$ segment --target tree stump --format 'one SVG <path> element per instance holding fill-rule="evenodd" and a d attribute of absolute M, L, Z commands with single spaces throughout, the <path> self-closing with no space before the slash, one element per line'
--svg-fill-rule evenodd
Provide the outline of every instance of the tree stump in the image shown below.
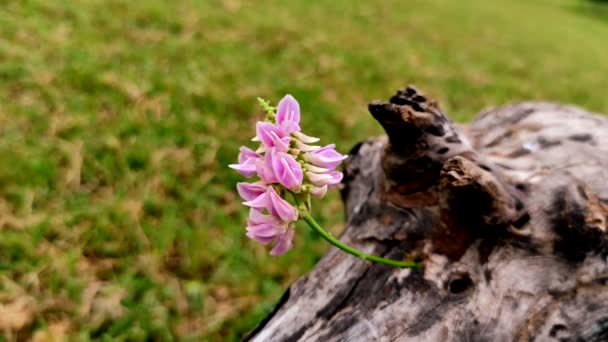
<path fill-rule="evenodd" d="M 525 102 L 486 110 L 467 126 L 457 126 L 440 110 L 437 104 L 412 87 L 406 87 L 386 102 L 370 102 L 369 111 L 385 130 L 388 137 L 371 138 L 354 147 L 345 165 L 343 196 L 348 220 L 341 240 L 368 253 L 396 259 L 418 257 L 424 263 L 420 269 L 401 269 L 363 261 L 332 247 L 312 271 L 291 285 L 274 310 L 246 339 L 256 341 L 608 341 L 608 118 L 587 112 L 576 107 L 542 102 Z"/>

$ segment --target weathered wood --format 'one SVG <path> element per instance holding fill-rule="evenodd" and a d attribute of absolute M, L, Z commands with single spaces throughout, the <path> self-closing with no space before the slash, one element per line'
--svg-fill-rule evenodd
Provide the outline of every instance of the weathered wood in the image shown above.
<path fill-rule="evenodd" d="M 274 311 L 248 338 L 257 341 L 530 341 L 606 341 L 608 335 L 608 118 L 586 112 L 576 107 L 537 102 L 522 103 L 487 110 L 466 127 L 457 127 L 441 111 L 435 102 L 410 87 L 398 92 L 388 103 L 372 102 L 369 111 L 383 126 L 388 136 L 369 139 L 354 148 L 346 165 L 343 195 L 347 217 L 346 229 L 340 239 L 366 252 L 397 259 L 417 254 L 425 264 L 420 270 L 399 269 L 367 262 L 332 248 L 311 272 L 292 284 Z"/>

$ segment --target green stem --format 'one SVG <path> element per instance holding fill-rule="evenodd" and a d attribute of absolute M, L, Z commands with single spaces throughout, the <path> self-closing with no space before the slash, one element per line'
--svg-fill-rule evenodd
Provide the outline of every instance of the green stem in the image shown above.
<path fill-rule="evenodd" d="M 323 238 L 330 243 L 340 249 L 350 254 L 365 260 L 402 268 L 415 268 L 419 267 L 419 263 L 411 261 L 401 261 L 379 257 L 377 256 L 366 254 L 343 243 L 334 237 L 317 223 L 307 210 L 301 210 L 303 220 L 307 222 L 309 226 Z M 296 196 L 294 196 L 296 203 L 299 206 Z"/>

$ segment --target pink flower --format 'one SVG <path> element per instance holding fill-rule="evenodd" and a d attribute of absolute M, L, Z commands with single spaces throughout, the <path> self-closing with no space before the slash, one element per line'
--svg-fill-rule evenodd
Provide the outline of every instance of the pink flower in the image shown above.
<path fill-rule="evenodd" d="M 276 119 L 277 123 L 281 129 L 288 134 L 294 132 L 300 131 L 300 125 L 299 127 L 300 117 L 300 109 L 299 104 L 292 95 L 285 95 L 280 101 L 277 108 Z"/>
<path fill-rule="evenodd" d="M 238 160 L 239 164 L 230 164 L 229 167 L 234 169 L 242 175 L 247 178 L 254 176 L 256 173 L 256 160 L 261 157 L 261 155 L 246 147 L 242 146 L 239 153 Z"/>
<path fill-rule="evenodd" d="M 288 228 L 288 224 L 280 221 L 269 215 L 265 215 L 257 210 L 253 209 L 250 212 L 246 229 L 246 236 L 253 240 L 265 245 L 274 240 L 277 241 L 275 245 L 270 252 L 271 255 L 276 256 L 284 254 L 293 247 L 293 237 L 295 232 L 293 228 Z"/>
<path fill-rule="evenodd" d="M 326 146 L 307 153 L 304 156 L 305 160 L 317 166 L 328 169 L 333 170 L 348 156 L 342 155 L 335 150 L 335 144 L 331 144 Z"/>
<path fill-rule="evenodd" d="M 243 204 L 252 208 L 261 209 L 259 210 L 266 209 L 268 206 L 268 189 L 267 191 L 263 193 L 251 200 L 243 202 Z"/>
<path fill-rule="evenodd" d="M 253 183 L 249 183 L 241 182 L 237 183 L 237 190 L 240 196 L 246 201 L 253 201 L 261 195 L 265 194 L 267 189 L 267 185 L 262 182 L 258 182 Z"/>
<path fill-rule="evenodd" d="M 293 156 L 282 152 L 276 152 L 271 150 L 266 153 L 266 158 L 269 158 L 272 169 L 275 176 L 280 184 L 291 190 L 295 190 L 302 185 L 303 177 L 303 172 L 300 166 Z"/>
<path fill-rule="evenodd" d="M 342 181 L 343 175 L 341 172 L 335 171 L 330 171 L 332 172 L 321 173 L 307 172 L 306 174 L 311 183 L 319 187 L 327 185 L 329 189 L 334 187 Z"/>
<path fill-rule="evenodd" d="M 293 242 L 292 242 L 295 231 L 293 228 L 289 228 L 284 233 L 280 235 L 278 241 L 270 252 L 270 255 L 275 256 L 281 255 L 285 253 L 290 250 L 293 246 Z"/>
<path fill-rule="evenodd" d="M 298 140 L 303 143 L 307 143 L 305 144 L 311 143 L 315 143 L 319 141 L 320 139 L 316 137 L 307 136 L 301 132 L 297 131 L 298 132 L 293 132 L 292 135 Z"/>
<path fill-rule="evenodd" d="M 271 185 L 266 192 L 267 198 L 267 208 L 269 213 L 273 216 L 287 222 L 296 221 L 297 219 L 297 210 L 291 204 L 280 197 Z"/>
<path fill-rule="evenodd" d="M 311 195 L 315 196 L 317 198 L 323 198 L 325 195 L 328 189 L 328 187 L 329 186 L 325 185 L 321 187 L 312 187 L 310 190 Z"/>
<path fill-rule="evenodd" d="M 261 194 L 254 199 L 249 201 L 243 202 L 244 205 L 260 210 L 264 209 L 268 210 L 269 214 L 281 221 L 287 222 L 296 221 L 297 219 L 297 209 L 278 195 L 272 186 L 268 186 L 265 192 Z"/>
<path fill-rule="evenodd" d="M 265 110 L 269 113 L 268 117 L 276 119 L 272 122 L 256 122 L 256 136 L 253 140 L 261 143 L 256 152 L 241 146 L 237 164 L 228 165 L 246 177 L 259 176 L 259 181 L 250 183 L 244 182 L 237 183 L 237 191 L 244 200 L 243 204 L 251 208 L 246 228 L 246 236 L 265 245 L 275 241 L 274 246 L 270 252 L 271 255 L 282 255 L 293 247 L 294 222 L 298 220 L 299 210 L 282 197 L 291 191 L 307 202 L 311 196 L 323 198 L 328 190 L 341 182 L 344 174 L 334 170 L 346 157 L 337 152 L 333 144 L 322 147 L 314 145 L 320 139 L 302 134 L 300 126 L 300 108 L 298 102 L 290 95 L 286 95 L 279 103 L 275 114 L 270 105 L 264 101 L 260 101 Z"/>
<path fill-rule="evenodd" d="M 263 158 L 257 159 L 255 164 L 256 168 L 257 174 L 263 182 L 269 184 L 278 182 L 278 179 L 273 169 L 272 162 L 273 157 L 272 154 L 273 149 L 269 150 L 271 151 L 267 151 Z"/>
<path fill-rule="evenodd" d="M 259 211 L 251 208 L 248 220 L 247 219 L 246 235 L 250 238 L 259 242 L 265 245 L 284 234 L 287 229 L 286 223 L 280 221 L 276 218 L 272 216 L 263 214 Z"/>
<path fill-rule="evenodd" d="M 273 147 L 267 150 L 263 158 L 261 158 L 256 161 L 256 170 L 258 175 L 264 183 L 270 184 L 273 183 L 278 183 L 291 190 L 296 190 L 302 185 L 303 177 L 303 172 L 299 163 L 295 160 L 293 156 L 283 152 L 277 152 L 275 148 Z"/>
<path fill-rule="evenodd" d="M 266 148 L 270 148 L 274 147 L 277 150 L 281 152 L 285 152 L 289 149 L 289 145 L 291 138 L 288 133 L 271 123 L 265 122 L 257 122 L 256 127 L 256 136 L 263 144 Z"/>

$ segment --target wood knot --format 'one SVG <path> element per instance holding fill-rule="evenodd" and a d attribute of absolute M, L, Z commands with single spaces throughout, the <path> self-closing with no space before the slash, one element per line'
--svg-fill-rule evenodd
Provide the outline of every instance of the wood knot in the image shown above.
<path fill-rule="evenodd" d="M 457 155 L 474 154 L 465 137 L 461 135 L 456 127 L 440 110 L 436 102 L 423 95 L 411 85 L 398 91 L 388 102 L 374 101 L 369 104 L 368 108 L 373 117 L 382 125 L 388 136 L 389 141 L 382 156 L 382 168 L 384 172 L 384 178 L 385 198 L 400 207 L 418 207 L 436 205 L 437 201 L 436 190 L 438 183 L 440 171 L 445 161 Z"/>
<path fill-rule="evenodd" d="M 516 220 L 518 209 L 523 209 L 523 203 L 503 185 L 494 173 L 486 170 L 476 163 L 461 156 L 457 156 L 446 161 L 440 173 L 439 192 L 440 223 L 436 231 L 433 242 L 437 252 L 444 254 L 453 259 L 459 258 L 475 239 L 493 237 L 503 235 L 511 224 Z"/>
<path fill-rule="evenodd" d="M 555 190 L 551 207 L 551 225 L 557 236 L 554 243 L 555 250 L 569 260 L 574 261 L 583 261 L 589 252 L 599 251 L 608 239 L 607 232 L 608 205 L 604 204 L 596 195 L 583 185 L 570 186 L 564 185 Z"/>

